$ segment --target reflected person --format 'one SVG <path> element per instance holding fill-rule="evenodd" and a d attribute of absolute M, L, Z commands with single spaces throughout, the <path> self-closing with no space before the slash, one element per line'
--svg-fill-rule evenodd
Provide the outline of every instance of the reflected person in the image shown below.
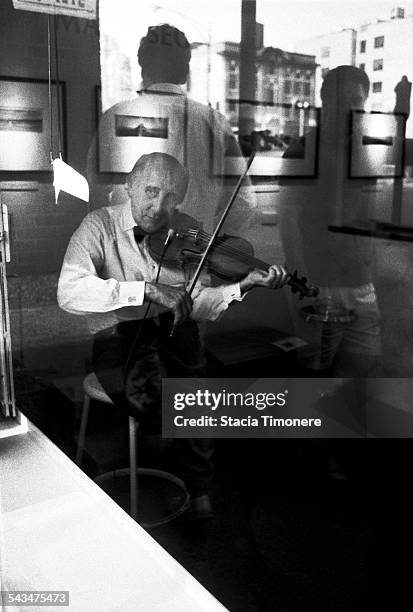
<path fill-rule="evenodd" d="M 319 348 L 309 367 L 326 370 L 333 376 L 375 376 L 380 372 L 381 356 L 380 316 L 373 279 L 374 242 L 371 238 L 330 232 L 328 226 L 335 222 L 340 210 L 344 215 L 346 224 L 353 225 L 366 218 L 367 202 L 359 181 L 356 185 L 347 180 L 350 114 L 355 110 L 363 110 L 368 96 L 370 83 L 365 72 L 355 67 L 342 65 L 329 71 L 323 81 L 321 89 L 322 104 L 319 129 L 319 164 L 318 177 L 302 188 L 284 185 L 281 212 L 281 230 L 288 268 L 306 270 L 312 281 L 320 287 L 320 299 L 317 305 L 324 320 L 297 321 L 298 331 Z M 317 135 L 313 127 L 298 141 L 292 143 L 284 153 L 284 158 L 303 158 L 305 145 Z"/>
<path fill-rule="evenodd" d="M 97 138 L 90 149 L 88 157 L 88 177 L 92 192 L 92 208 L 102 204 L 102 192 L 112 192 L 112 204 L 123 200 L 123 190 L 116 173 L 129 171 L 139 155 L 155 151 L 164 152 L 174 156 L 188 169 L 189 177 L 188 187 L 181 209 L 198 220 L 208 232 L 212 229 L 218 213 L 222 210 L 229 199 L 235 183 L 235 179 L 225 178 L 225 155 L 238 156 L 242 155 L 229 124 L 222 114 L 208 106 L 191 99 L 185 92 L 184 86 L 189 78 L 191 47 L 184 33 L 171 25 L 163 24 L 149 27 L 146 35 L 141 39 L 138 52 L 138 60 L 141 68 L 142 82 L 135 98 L 117 103 L 104 113 L 100 122 Z M 231 212 L 225 223 L 225 231 L 237 234 L 254 225 L 257 219 L 255 201 L 246 178 Z M 98 165 L 102 171 L 113 173 L 103 177 L 98 171 Z M 125 136 L 129 127 L 129 137 Z M 141 137 L 144 129 L 146 137 Z M 104 201 L 107 194 L 103 193 Z"/>

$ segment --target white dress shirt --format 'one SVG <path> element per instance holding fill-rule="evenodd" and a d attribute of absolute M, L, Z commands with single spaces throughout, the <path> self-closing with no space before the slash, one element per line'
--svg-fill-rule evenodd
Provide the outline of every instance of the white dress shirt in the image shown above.
<path fill-rule="evenodd" d="M 135 239 L 133 229 L 136 224 L 132 215 L 130 201 L 124 204 L 100 208 L 88 214 L 73 235 L 67 248 L 58 284 L 58 302 L 60 307 L 70 313 L 87 316 L 89 327 L 92 333 L 111 327 L 122 321 L 142 318 L 146 308 L 144 304 L 145 281 L 154 282 L 158 271 L 158 263 L 150 256 L 147 236 L 138 244 Z M 215 320 L 221 316 L 233 300 L 242 300 L 239 284 L 223 285 L 216 287 L 209 287 L 209 277 L 204 273 L 194 289 L 192 318 L 198 321 L 207 320 Z M 162 267 L 158 282 L 170 285 L 182 286 L 185 280 L 182 270 Z M 166 310 L 152 303 L 149 316 L 155 316 Z"/>

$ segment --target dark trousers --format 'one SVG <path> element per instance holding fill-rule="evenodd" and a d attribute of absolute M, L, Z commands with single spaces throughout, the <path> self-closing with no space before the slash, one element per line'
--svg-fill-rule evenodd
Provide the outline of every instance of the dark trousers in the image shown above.
<path fill-rule="evenodd" d="M 173 319 L 169 312 L 152 320 L 124 322 L 96 334 L 93 345 L 92 360 L 94 371 L 106 392 L 118 408 L 126 414 L 135 417 L 143 433 L 152 434 L 160 433 L 162 424 L 161 405 L 162 378 L 170 377 L 181 378 L 198 378 L 203 375 L 204 365 L 204 352 L 199 337 L 198 328 L 195 322 L 189 320 L 177 328 L 172 339 L 170 335 Z M 198 495 L 208 491 L 213 472 L 211 459 L 213 452 L 213 441 L 208 439 L 180 439 L 174 441 L 180 474 L 192 495 Z"/>

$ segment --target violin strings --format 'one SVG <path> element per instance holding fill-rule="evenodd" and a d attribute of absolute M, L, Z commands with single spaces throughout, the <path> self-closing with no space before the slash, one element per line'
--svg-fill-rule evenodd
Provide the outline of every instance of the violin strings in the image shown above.
<path fill-rule="evenodd" d="M 227 238 L 218 238 L 216 242 L 219 248 L 220 252 L 226 254 L 235 256 L 245 263 L 255 264 L 262 269 L 263 263 L 268 269 L 268 264 L 241 250 L 224 244 Z M 204 232 L 201 231 L 197 234 L 204 239 L 209 240 L 211 236 Z"/>
<path fill-rule="evenodd" d="M 224 246 L 224 244 L 227 239 L 219 236 L 216 240 L 217 247 L 221 253 L 237 256 L 239 260 L 248 263 L 255 264 L 257 267 L 262 269 L 264 267 L 268 270 L 269 266 L 268 264 L 241 250 L 233 247 Z M 290 275 L 290 279 L 286 283 L 298 289 L 301 295 L 312 295 L 303 290 L 303 286 L 306 287 L 306 283 L 301 280 L 295 278 L 294 275 Z M 211 236 L 207 233 L 200 230 L 197 231 L 197 236 L 204 240 L 209 240 Z"/>
<path fill-rule="evenodd" d="M 233 255 L 242 261 L 246 263 L 256 264 L 259 268 L 265 263 L 251 255 L 239 249 L 225 245 L 226 238 L 218 238 L 217 241 L 217 248 L 219 248 L 220 252 L 224 254 Z"/>

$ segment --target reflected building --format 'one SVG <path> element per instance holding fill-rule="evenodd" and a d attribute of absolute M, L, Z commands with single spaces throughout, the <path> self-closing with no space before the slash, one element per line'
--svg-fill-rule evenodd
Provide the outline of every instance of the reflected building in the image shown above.
<path fill-rule="evenodd" d="M 317 72 L 316 87 L 316 103 L 319 103 L 319 95 L 322 79 L 328 70 L 340 65 L 353 65 L 366 71 L 371 83 L 371 99 L 369 103 L 371 110 L 386 111 L 394 110 L 394 88 L 404 74 L 411 82 L 413 77 L 412 59 L 413 55 L 413 14 L 407 13 L 404 8 L 397 7 L 392 9 L 388 19 L 376 19 L 362 23 L 355 29 L 348 29 L 302 40 L 296 44 L 296 50 L 301 52 L 314 54 L 319 68 Z"/>
<path fill-rule="evenodd" d="M 266 47 L 257 52 L 257 92 L 256 99 L 264 103 L 264 109 L 266 104 L 276 104 L 279 110 L 270 117 L 264 111 L 261 121 L 261 129 L 270 129 L 273 134 L 295 133 L 299 127 L 299 117 L 296 111 L 296 107 L 304 108 L 315 105 L 315 84 L 316 64 L 314 56 L 300 53 L 287 52 L 278 48 Z"/>
<path fill-rule="evenodd" d="M 317 63 L 316 78 L 316 105 L 321 106 L 321 99 L 319 94 L 321 87 L 322 81 L 328 71 L 340 65 L 355 65 L 357 37 L 356 29 L 347 28 L 340 31 L 316 36 L 305 40 L 299 41 L 295 47 L 297 52 L 314 54 Z"/>
<path fill-rule="evenodd" d="M 294 109 L 295 105 L 315 105 L 316 71 L 317 66 L 314 55 L 288 52 L 281 49 L 262 46 L 262 36 L 259 35 L 256 59 L 256 86 L 255 101 L 266 107 L 279 106 L 277 113 L 262 113 L 262 117 L 256 116 L 256 126 L 263 131 L 267 129 L 276 134 L 291 130 L 292 124 L 297 121 Z M 240 68 L 240 43 L 226 41 L 212 45 L 205 43 L 193 43 L 192 48 L 191 70 L 188 85 L 188 93 L 192 98 L 209 104 L 227 117 L 235 131 L 238 124 L 238 111 Z"/>
<path fill-rule="evenodd" d="M 404 74 L 411 81 L 413 77 L 413 14 L 408 16 L 403 9 L 397 8 L 392 11 L 390 19 L 386 20 L 376 20 L 361 25 L 358 31 L 357 46 L 355 65 L 365 70 L 371 81 L 371 110 L 388 111 L 393 109 L 394 103 L 394 87 Z"/>

